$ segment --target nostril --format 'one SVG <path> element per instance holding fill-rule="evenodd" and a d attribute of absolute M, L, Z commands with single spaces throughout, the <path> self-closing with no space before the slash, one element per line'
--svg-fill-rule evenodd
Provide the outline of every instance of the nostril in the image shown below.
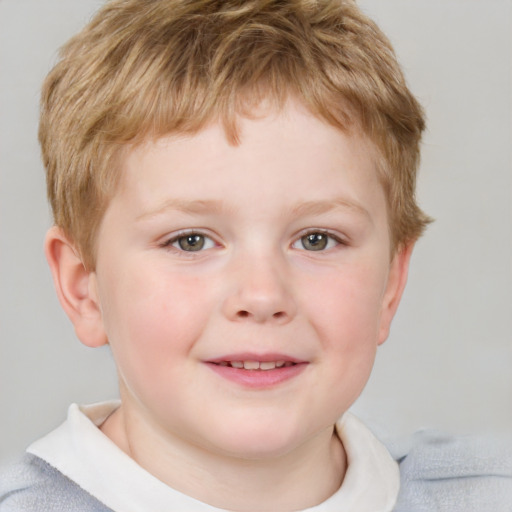
<path fill-rule="evenodd" d="M 289 315 L 287 311 L 277 311 L 273 313 L 268 311 L 248 310 L 241 310 L 236 311 L 234 318 L 239 321 L 244 321 L 253 320 L 258 323 L 269 321 L 280 323 L 286 322 L 289 318 Z"/>

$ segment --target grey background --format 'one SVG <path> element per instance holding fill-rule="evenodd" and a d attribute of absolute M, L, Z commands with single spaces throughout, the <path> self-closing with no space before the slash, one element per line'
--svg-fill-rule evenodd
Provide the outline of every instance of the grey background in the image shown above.
<path fill-rule="evenodd" d="M 389 339 L 380 350 L 374 372 L 354 410 L 384 433 L 402 435 L 427 425 L 458 433 L 512 431 L 512 125 L 512 0 L 361 0 L 360 5 L 377 20 L 393 42 L 413 90 L 426 108 L 429 121 L 419 185 L 420 205 L 437 220 L 415 249 L 408 287 Z M 36 134 L 40 83 L 55 58 L 57 48 L 84 24 L 101 2 L 97 0 L 0 0 L 0 463 L 10 459 L 29 443 L 63 421 L 69 402 L 91 402 L 113 397 L 117 394 L 115 371 L 108 349 L 86 349 L 76 340 L 70 323 L 59 307 L 42 250 L 43 237 L 50 224 Z"/>

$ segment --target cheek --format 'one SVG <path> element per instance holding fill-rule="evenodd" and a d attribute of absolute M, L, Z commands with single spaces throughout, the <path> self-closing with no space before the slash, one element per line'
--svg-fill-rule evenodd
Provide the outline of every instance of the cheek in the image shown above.
<path fill-rule="evenodd" d="M 339 270 L 321 280 L 316 279 L 309 284 L 310 296 L 306 306 L 315 328 L 322 334 L 320 338 L 334 349 L 352 351 L 362 350 L 364 346 L 377 344 L 382 302 L 382 295 L 384 279 L 382 273 L 377 270 L 361 265 Z"/>
<path fill-rule="evenodd" d="M 198 285 L 193 278 L 154 270 L 134 273 L 129 279 L 119 279 L 108 287 L 113 292 L 106 299 L 104 318 L 105 326 L 113 354 L 120 371 L 128 378 L 140 380 L 160 375 L 168 375 L 170 367 L 177 364 L 181 357 L 188 354 L 202 333 L 213 301 L 206 295 L 197 293 Z"/>
<path fill-rule="evenodd" d="M 377 351 L 381 301 L 381 287 L 375 284 L 379 281 L 367 271 L 352 269 L 346 275 L 341 272 L 322 283 L 317 281 L 311 285 L 317 300 L 308 300 L 310 321 L 322 346 L 322 375 L 318 377 L 316 396 L 325 398 L 318 405 L 330 410 L 335 418 L 349 408 L 361 393 L 371 373 Z"/>

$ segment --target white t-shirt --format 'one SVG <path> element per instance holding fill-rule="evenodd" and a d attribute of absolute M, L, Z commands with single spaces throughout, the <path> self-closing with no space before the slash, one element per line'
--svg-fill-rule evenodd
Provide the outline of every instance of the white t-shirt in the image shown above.
<path fill-rule="evenodd" d="M 108 507 L 117 512 L 167 512 L 171 510 L 181 510 L 189 512 L 221 512 L 221 510 L 184 494 L 163 483 L 140 466 L 112 442 L 98 427 L 119 406 L 119 402 L 107 402 L 88 406 L 70 405 L 66 422 L 49 434 L 31 445 L 27 451 L 46 461 Z M 335 426 L 347 454 L 348 466 L 343 483 L 337 492 L 321 504 L 304 510 L 304 512 L 391 512 L 396 501 L 400 480 L 398 466 L 386 449 L 360 421 L 348 412 Z"/>

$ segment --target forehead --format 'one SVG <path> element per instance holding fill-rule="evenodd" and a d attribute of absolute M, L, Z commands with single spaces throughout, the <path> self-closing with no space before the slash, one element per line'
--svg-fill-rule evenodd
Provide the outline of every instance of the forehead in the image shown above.
<path fill-rule="evenodd" d="M 226 134 L 225 127 L 219 122 L 210 124 L 194 134 L 173 134 L 147 141 L 126 151 L 121 161 L 121 175 L 119 191 L 131 195 L 144 202 L 165 201 L 166 196 L 179 195 L 186 199 L 223 199 L 227 201 L 240 197 L 264 200 L 278 194 L 284 202 L 290 199 L 308 201 L 327 198 L 331 194 L 332 179 L 356 202 L 369 202 L 367 195 L 382 193 L 377 167 L 377 152 L 370 140 L 355 129 L 349 132 L 338 129 L 311 114 L 300 103 L 290 102 L 281 110 L 265 109 L 257 112 L 250 118 L 239 118 L 238 143 L 233 143 Z"/>

